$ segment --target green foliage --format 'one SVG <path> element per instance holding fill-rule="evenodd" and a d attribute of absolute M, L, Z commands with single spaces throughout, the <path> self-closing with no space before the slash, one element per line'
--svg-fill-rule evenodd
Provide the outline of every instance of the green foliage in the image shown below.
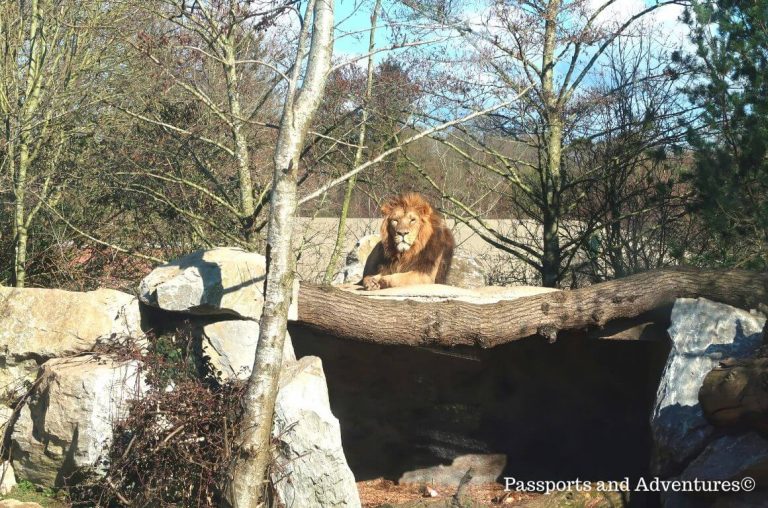
<path fill-rule="evenodd" d="M 150 384 L 161 389 L 167 386 L 176 384 L 180 382 L 197 379 L 198 367 L 195 362 L 192 349 L 193 345 L 191 333 L 185 330 L 179 330 L 175 333 L 160 335 L 150 341 L 149 350 L 145 356 L 145 361 L 148 365 L 147 374 L 147 379 Z"/>
<path fill-rule="evenodd" d="M 9 499 L 13 499 L 24 502 L 35 502 L 46 508 L 62 508 L 69 505 L 64 491 L 49 488 L 41 489 L 30 482 L 26 480 L 21 480 L 9 493 L 7 496 L 0 496 L 0 500 L 5 498 Z"/>
<path fill-rule="evenodd" d="M 681 67 L 694 72 L 698 79 L 688 92 L 693 103 L 701 108 L 701 124 L 690 130 L 689 141 L 695 150 L 695 166 L 692 178 L 700 195 L 697 209 L 718 240 L 708 262 L 760 269 L 768 266 L 768 177 L 768 46 L 768 0 L 745 2 L 738 0 L 718 0 L 714 2 L 696 2 L 686 13 L 685 20 L 691 27 L 691 38 L 697 49 L 695 55 L 676 56 Z"/>

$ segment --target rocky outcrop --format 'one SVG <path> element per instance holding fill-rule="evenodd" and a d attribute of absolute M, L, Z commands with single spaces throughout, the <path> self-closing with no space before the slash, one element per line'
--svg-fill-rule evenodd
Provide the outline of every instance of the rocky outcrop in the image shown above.
<path fill-rule="evenodd" d="M 438 485 L 447 486 L 456 488 L 466 473 L 470 470 L 471 480 L 468 482 L 482 484 L 495 483 L 502 474 L 506 466 L 507 458 L 505 454 L 471 454 L 456 457 L 450 465 L 441 465 L 407 472 L 399 479 L 398 484 Z"/>
<path fill-rule="evenodd" d="M 260 316 L 263 305 L 263 293 L 266 274 L 266 260 L 264 256 L 237 248 L 216 248 L 208 250 L 200 250 L 155 269 L 141 281 L 139 291 L 142 302 L 168 311 L 179 312 L 195 315 L 215 315 L 232 316 L 257 320 Z M 298 281 L 296 281 L 290 314 L 296 315 L 296 296 L 298 292 Z"/>
<path fill-rule="evenodd" d="M 201 348 L 203 360 L 207 363 L 208 368 L 212 375 L 221 381 L 236 379 L 247 380 L 251 373 L 259 334 L 259 323 L 251 320 L 228 320 L 214 323 L 204 326 L 201 339 Z M 286 332 L 283 357 L 283 362 L 296 361 L 290 337 Z"/>
<path fill-rule="evenodd" d="M 320 359 L 308 356 L 285 366 L 281 374 L 279 391 L 276 402 L 273 438 L 278 442 L 273 478 L 278 498 L 285 506 L 360 507 L 360 501 L 354 477 L 347 464 L 342 447 L 339 422 L 331 412 L 326 380 Z"/>
<path fill-rule="evenodd" d="M 38 380 L 26 404 L 22 407 L 11 436 L 13 464 L 19 478 L 44 486 L 62 486 L 68 476 L 81 467 L 98 467 L 112 439 L 112 423 L 126 415 L 128 401 L 140 395 L 144 388 L 137 361 L 119 362 L 103 357 L 88 355 L 82 357 L 54 359 L 47 362 L 41 367 Z"/>
<path fill-rule="evenodd" d="M 92 350 L 95 344 L 100 341 L 106 342 L 128 336 L 138 338 L 142 335 L 139 305 L 136 297 L 110 289 L 103 289 L 87 292 L 75 292 L 52 289 L 21 289 L 0 287 L 0 400 L 14 400 L 24 391 L 36 373 L 38 365 L 47 359 L 73 353 Z"/>
<path fill-rule="evenodd" d="M 701 298 L 697 299 L 678 299 L 673 307 L 669 331 L 672 347 L 658 389 L 656 403 L 651 422 L 654 441 L 654 453 L 653 468 L 655 473 L 664 476 L 677 475 L 682 467 L 702 451 L 713 434 L 714 428 L 706 421 L 698 399 L 699 390 L 707 373 L 726 358 L 743 358 L 754 353 L 761 343 L 765 317 Z"/>
<path fill-rule="evenodd" d="M 141 336 L 141 326 L 138 302 L 134 296 L 110 289 L 101 289 L 83 293 L 52 289 L 21 289 L 0 287 L 0 340 L 6 355 L 16 358 L 35 357 L 49 358 L 89 349 L 100 339 L 107 339 L 114 335 Z"/>
<path fill-rule="evenodd" d="M 723 361 L 706 375 L 699 393 L 699 400 L 706 419 L 713 425 L 719 427 L 745 427 L 768 433 L 768 371 L 768 357 L 741 360 L 731 359 Z"/>

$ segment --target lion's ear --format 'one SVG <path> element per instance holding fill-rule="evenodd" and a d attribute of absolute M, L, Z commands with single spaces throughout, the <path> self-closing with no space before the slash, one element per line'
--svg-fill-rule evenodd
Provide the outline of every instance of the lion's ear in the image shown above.
<path fill-rule="evenodd" d="M 433 214 L 433 210 L 430 204 L 426 203 L 427 202 L 422 202 L 417 205 L 416 209 L 420 216 L 423 217 L 428 217 L 432 215 Z"/>
<path fill-rule="evenodd" d="M 381 212 L 384 217 L 385 217 L 389 216 L 392 212 L 393 211 L 393 207 L 392 203 L 388 202 L 381 206 Z"/>

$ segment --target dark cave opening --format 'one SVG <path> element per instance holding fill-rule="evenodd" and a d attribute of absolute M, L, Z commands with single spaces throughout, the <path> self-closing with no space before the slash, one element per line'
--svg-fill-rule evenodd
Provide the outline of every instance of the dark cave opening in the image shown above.
<path fill-rule="evenodd" d="M 507 464 L 503 474 L 521 480 L 617 480 L 649 476 L 651 441 L 649 419 L 660 377 L 670 347 L 664 323 L 657 323 L 650 333 L 643 333 L 643 340 L 601 340 L 586 332 L 565 332 L 552 344 L 539 337 L 531 337 L 490 349 L 457 348 L 444 350 L 369 344 L 316 334 L 306 328 L 292 324 L 290 330 L 297 356 L 315 355 L 321 357 L 327 378 L 332 410 L 340 421 L 346 458 L 358 481 L 381 477 L 396 480 L 406 471 L 448 463 L 464 454 L 506 454 Z"/>

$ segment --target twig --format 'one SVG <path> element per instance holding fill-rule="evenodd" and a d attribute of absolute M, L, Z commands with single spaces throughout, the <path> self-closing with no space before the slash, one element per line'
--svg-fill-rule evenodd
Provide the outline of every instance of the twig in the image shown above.
<path fill-rule="evenodd" d="M 130 501 L 125 498 L 118 490 L 116 485 L 112 482 L 111 478 L 106 477 L 106 481 L 108 485 L 113 491 L 120 502 L 122 504 L 126 506 L 130 506 L 131 505 Z"/>

